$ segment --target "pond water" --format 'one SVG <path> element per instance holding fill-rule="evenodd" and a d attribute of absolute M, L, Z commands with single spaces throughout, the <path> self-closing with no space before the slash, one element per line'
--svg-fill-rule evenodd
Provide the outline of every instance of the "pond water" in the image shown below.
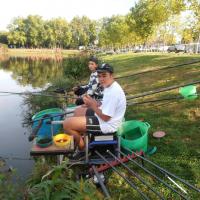
<path fill-rule="evenodd" d="M 66 61 L 65 59 L 62 61 L 58 61 L 47 59 L 40 59 L 9 57 L 3 58 L 5 59 L 0 58 L 0 152 L 0 157 L 8 157 L 11 159 L 6 159 L 7 166 L 11 166 L 17 170 L 17 175 L 23 180 L 27 178 L 31 172 L 34 164 L 33 160 L 20 160 L 30 158 L 30 151 L 32 144 L 31 142 L 28 142 L 28 137 L 30 133 L 30 128 L 24 126 L 24 122 L 27 115 L 30 111 L 30 104 L 25 103 L 27 98 L 21 95 L 13 95 L 5 94 L 1 93 L 3 91 L 16 92 L 35 91 L 39 90 L 43 88 L 49 83 L 59 77 L 63 75 L 63 65 Z"/>
<path fill-rule="evenodd" d="M 9 95 L 1 94 L 0 99 L 0 153 L 0 157 L 7 157 L 11 158 L 12 157 L 29 158 L 29 152 L 31 147 L 31 143 L 29 143 L 25 134 L 27 129 L 23 127 L 22 123 L 23 121 L 23 117 L 22 110 L 26 110 L 26 107 L 22 108 L 23 106 L 23 97 L 16 95 Z M 31 90 L 34 89 L 30 86 L 21 86 L 17 81 L 12 78 L 12 72 L 10 72 L 0 69 L 0 91 L 5 91 L 22 92 L 26 90 Z M 33 165 L 33 161 L 29 160 L 6 159 L 6 163 L 7 165 L 16 169 L 19 176 L 23 178 L 28 176 L 31 171 Z"/>

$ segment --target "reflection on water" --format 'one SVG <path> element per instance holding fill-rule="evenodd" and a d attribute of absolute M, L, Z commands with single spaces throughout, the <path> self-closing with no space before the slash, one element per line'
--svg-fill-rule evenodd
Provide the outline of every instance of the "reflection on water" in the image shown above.
<path fill-rule="evenodd" d="M 39 90 L 41 89 L 49 83 L 56 81 L 60 84 L 67 81 L 68 89 L 72 87 L 72 83 L 77 85 L 77 81 L 74 81 L 78 74 L 79 78 L 78 81 L 79 81 L 88 74 L 86 58 L 80 65 L 80 60 L 75 62 L 69 59 L 58 60 L 44 59 L 34 59 L 29 57 L 25 58 L 15 57 L 0 57 L 0 91 L 19 92 Z M 29 154 L 31 145 L 28 141 L 28 137 L 30 133 L 30 129 L 26 128 L 23 124 L 27 117 L 28 114 L 29 117 L 37 110 L 58 106 L 58 104 L 63 102 L 55 98 L 26 96 L 0 94 L 0 156 L 12 157 L 29 158 Z M 33 161 L 27 160 L 7 160 L 7 164 L 17 169 L 19 176 L 25 178 L 31 172 L 33 165 Z M 85 66 L 82 71 L 79 69 Z"/>
<path fill-rule="evenodd" d="M 27 138 L 24 134 L 27 130 L 22 127 L 22 123 L 23 119 L 22 111 L 23 97 L 14 95 L 6 96 L 1 95 L 0 98 L 0 152 L 0 156 L 5 157 L 15 156 L 19 157 L 28 158 L 29 156 L 29 151 L 31 144 L 27 142 Z M 0 72 L 0 91 L 19 91 L 30 90 L 33 88 L 29 86 L 24 87 L 19 85 L 12 77 L 12 73 L 5 71 L 1 69 Z M 20 176 L 25 177 L 30 173 L 33 163 L 32 161 L 10 160 L 6 160 L 8 165 L 16 168 Z M 27 108 L 23 108 L 25 110 Z"/>
<path fill-rule="evenodd" d="M 62 74 L 62 66 L 61 62 L 57 62 L 53 60 L 33 59 L 28 57 L 29 58 L 17 57 L 11 57 L 1 62 L 0 63 L 1 63 L 0 67 L 4 69 L 4 71 L 7 71 L 12 72 L 12 78 L 17 81 L 19 85 L 25 86 L 31 84 L 33 88 L 34 87 L 42 87 L 47 83 L 56 78 L 60 77 Z"/>

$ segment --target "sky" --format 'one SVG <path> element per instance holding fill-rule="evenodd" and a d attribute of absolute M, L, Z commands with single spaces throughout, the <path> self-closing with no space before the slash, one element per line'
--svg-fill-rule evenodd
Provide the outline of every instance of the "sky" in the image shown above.
<path fill-rule="evenodd" d="M 99 19 L 103 17 L 108 17 L 119 14 L 123 15 L 128 13 L 131 7 L 133 7 L 136 0 L 6 0 L 1 3 L 0 16 L 0 30 L 6 30 L 7 25 L 11 23 L 13 18 L 20 16 L 21 17 L 26 17 L 29 15 L 39 15 L 43 17 L 43 19 L 49 19 L 58 17 L 62 17 L 69 21 L 75 16 L 83 16 L 83 15 L 87 16 L 91 19 Z"/>

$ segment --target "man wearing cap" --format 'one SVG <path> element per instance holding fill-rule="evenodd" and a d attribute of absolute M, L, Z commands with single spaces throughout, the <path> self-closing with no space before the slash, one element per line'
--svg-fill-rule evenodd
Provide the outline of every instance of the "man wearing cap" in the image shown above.
<path fill-rule="evenodd" d="M 91 72 L 90 78 L 88 84 L 83 86 L 80 86 L 73 88 L 74 92 L 77 96 L 80 96 L 84 94 L 90 95 L 92 97 L 96 99 L 102 99 L 103 97 L 102 90 L 104 89 L 100 86 L 99 81 L 97 76 L 97 72 L 96 70 L 98 66 L 98 60 L 95 56 L 91 56 L 89 59 L 88 64 L 89 69 Z M 78 97 L 76 101 L 76 105 L 79 105 L 84 104 L 82 97 Z"/>
<path fill-rule="evenodd" d="M 63 125 L 65 132 L 70 134 L 74 136 L 75 141 L 81 151 L 84 147 L 84 142 L 80 134 L 88 132 L 91 133 L 96 133 L 101 132 L 104 134 L 109 133 L 116 132 L 121 123 L 125 113 L 126 107 L 126 98 L 123 90 L 119 84 L 114 80 L 113 73 L 113 68 L 108 64 L 103 64 L 97 68 L 98 78 L 100 83 L 104 89 L 104 94 L 103 99 L 101 105 L 94 99 L 87 95 L 83 97 L 84 104 L 85 103 L 90 111 L 90 115 L 69 118 L 64 121 Z"/>

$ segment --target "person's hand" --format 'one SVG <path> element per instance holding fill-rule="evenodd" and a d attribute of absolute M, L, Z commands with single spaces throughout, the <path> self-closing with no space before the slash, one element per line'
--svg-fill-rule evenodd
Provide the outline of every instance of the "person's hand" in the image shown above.
<path fill-rule="evenodd" d="M 78 90 L 79 87 L 75 86 L 77 87 L 73 87 L 73 89 L 72 89 L 74 92 Z"/>
<path fill-rule="evenodd" d="M 97 105 L 99 108 L 102 104 L 102 102 L 101 101 L 97 101 Z"/>
<path fill-rule="evenodd" d="M 88 95 L 84 95 L 83 98 L 83 100 L 85 104 L 86 105 L 91 108 L 98 107 L 98 105 L 97 101 L 92 98 Z"/>

